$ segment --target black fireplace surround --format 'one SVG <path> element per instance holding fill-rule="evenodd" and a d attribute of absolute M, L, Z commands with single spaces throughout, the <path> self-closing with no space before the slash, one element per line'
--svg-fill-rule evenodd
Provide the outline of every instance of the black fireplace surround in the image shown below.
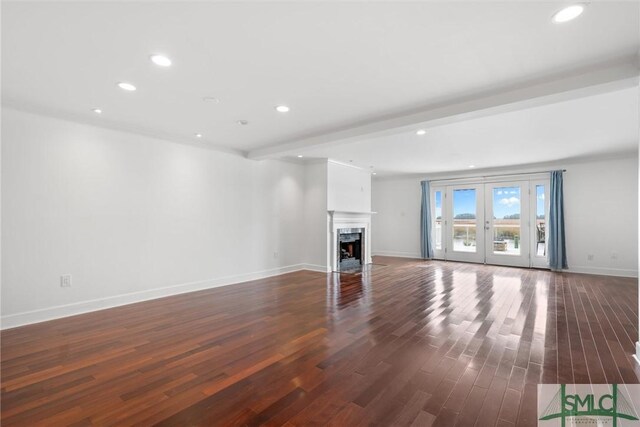
<path fill-rule="evenodd" d="M 363 257 L 364 253 L 364 228 L 344 228 L 337 230 L 337 267 L 338 271 L 343 271 L 361 268 L 364 263 Z"/>

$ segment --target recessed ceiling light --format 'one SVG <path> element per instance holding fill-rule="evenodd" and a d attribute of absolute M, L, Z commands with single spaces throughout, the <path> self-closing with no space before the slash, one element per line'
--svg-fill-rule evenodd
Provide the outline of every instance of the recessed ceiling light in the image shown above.
<path fill-rule="evenodd" d="M 562 23 L 570 21 L 576 18 L 582 14 L 584 10 L 584 4 L 575 4 L 564 8 L 554 14 L 552 20 L 556 23 Z"/>
<path fill-rule="evenodd" d="M 118 85 L 120 88 L 126 91 L 135 91 L 136 89 L 136 88 L 133 84 L 125 82 L 119 82 Z"/>
<path fill-rule="evenodd" d="M 97 114 L 101 114 L 102 112 L 102 110 L 98 108 L 96 108 L 92 109 L 93 112 Z"/>
<path fill-rule="evenodd" d="M 248 125 L 248 121 L 246 120 L 238 120 L 236 123 L 240 125 Z"/>
<path fill-rule="evenodd" d="M 417 131 L 416 130 L 416 135 L 421 136 L 426 134 L 426 130 L 422 129 L 421 129 Z"/>
<path fill-rule="evenodd" d="M 276 111 L 280 112 L 281 113 L 285 113 L 290 111 L 290 109 L 288 106 L 284 105 L 279 105 L 275 107 Z"/>
<path fill-rule="evenodd" d="M 194 134 L 196 138 L 202 138 L 203 135 L 200 133 L 196 133 Z"/>
<path fill-rule="evenodd" d="M 374 172 L 373 171 L 372 175 L 376 175 L 378 173 Z"/>
<path fill-rule="evenodd" d="M 156 54 L 150 57 L 151 61 L 155 64 L 162 67 L 168 67 L 172 65 L 172 61 L 167 57 L 162 55 Z"/>
<path fill-rule="evenodd" d="M 470 165 L 467 167 L 471 168 L 475 168 L 475 165 Z"/>
<path fill-rule="evenodd" d="M 300 158 L 303 158 L 303 155 L 299 155 L 296 157 Z"/>
<path fill-rule="evenodd" d="M 220 102 L 218 98 L 207 96 L 208 97 L 204 97 L 201 99 L 205 102 L 215 103 L 219 103 Z"/>

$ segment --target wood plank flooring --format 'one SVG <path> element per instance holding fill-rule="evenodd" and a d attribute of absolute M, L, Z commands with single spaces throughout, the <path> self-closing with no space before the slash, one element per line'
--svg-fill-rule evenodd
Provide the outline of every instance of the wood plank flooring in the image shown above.
<path fill-rule="evenodd" d="M 370 270 L 362 274 L 328 275 L 305 271 L 242 284 L 171 297 L 3 331 L 1 360 L 2 426 L 162 425 L 166 426 L 227 425 L 301 426 L 305 425 L 536 426 L 536 383 L 637 383 L 640 371 L 631 358 L 638 335 L 638 289 L 636 280 L 458 263 L 432 262 L 378 257 Z"/>

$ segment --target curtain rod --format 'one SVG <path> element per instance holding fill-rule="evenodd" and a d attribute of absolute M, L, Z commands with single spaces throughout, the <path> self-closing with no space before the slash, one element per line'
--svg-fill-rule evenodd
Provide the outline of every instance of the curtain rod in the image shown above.
<path fill-rule="evenodd" d="M 550 173 L 556 170 L 548 170 L 546 171 L 528 172 L 524 172 L 508 174 L 498 174 L 466 177 L 458 178 L 453 178 L 437 179 L 429 180 L 429 182 L 438 182 L 447 181 L 462 180 L 473 179 L 482 178 L 480 179 L 495 177 L 505 177 L 523 175 L 533 175 L 545 173 Z M 562 169 L 562 172 L 566 172 L 566 169 Z"/>

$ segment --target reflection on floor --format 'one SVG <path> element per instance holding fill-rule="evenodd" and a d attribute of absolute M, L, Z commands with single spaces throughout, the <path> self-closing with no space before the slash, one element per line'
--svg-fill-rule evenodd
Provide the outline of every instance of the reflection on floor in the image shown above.
<path fill-rule="evenodd" d="M 374 266 L 357 274 L 324 274 L 307 271 L 136 304 L 2 332 L 2 425 L 135 425 L 323 425 L 347 426 L 370 424 L 385 425 L 536 426 L 536 383 L 637 383 L 639 371 L 630 358 L 638 335 L 637 281 L 632 279 L 553 273 L 543 271 L 447 262 L 435 262 L 376 257 Z"/>

